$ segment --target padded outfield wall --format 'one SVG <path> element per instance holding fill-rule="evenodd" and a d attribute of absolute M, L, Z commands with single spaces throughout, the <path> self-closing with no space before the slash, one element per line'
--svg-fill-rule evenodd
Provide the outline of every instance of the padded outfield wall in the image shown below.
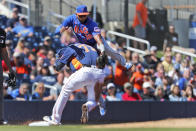
<path fill-rule="evenodd" d="M 196 102 L 108 102 L 107 105 L 107 113 L 104 117 L 100 117 L 100 116 L 98 108 L 97 108 L 92 112 L 90 114 L 90 122 L 106 123 L 115 122 L 124 122 L 143 121 L 158 120 L 168 118 L 185 118 L 196 117 Z M 42 120 L 43 115 L 50 115 L 54 104 L 54 101 L 45 102 L 39 101 L 28 102 L 28 101 L 22 102 L 24 101 L 5 101 L 5 111 L 4 115 L 6 120 L 11 121 L 21 121 Z M 69 101 L 63 113 L 62 120 L 63 122 L 67 122 L 71 123 L 74 122 L 78 123 L 80 122 L 81 110 L 81 105 L 85 102 L 79 101 L 73 101 L 71 102 Z"/>

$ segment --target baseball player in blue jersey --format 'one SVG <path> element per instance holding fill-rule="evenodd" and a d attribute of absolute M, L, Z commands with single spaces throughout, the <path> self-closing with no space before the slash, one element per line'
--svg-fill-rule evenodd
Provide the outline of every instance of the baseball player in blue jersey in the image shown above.
<path fill-rule="evenodd" d="M 125 58 L 111 48 L 109 46 L 102 36 L 101 38 L 100 30 L 96 23 L 88 17 L 89 13 L 86 6 L 85 5 L 81 5 L 76 8 L 76 14 L 71 15 L 66 18 L 65 19 L 60 26 L 56 29 L 56 33 L 60 32 L 61 33 L 68 29 L 70 27 L 72 27 L 74 32 L 77 37 L 79 42 L 87 44 L 95 48 L 96 49 L 98 48 L 102 55 L 104 51 L 107 55 L 111 56 L 112 59 L 117 60 L 121 63 L 120 64 L 124 66 L 127 70 L 131 69 L 132 65 L 131 63 L 126 63 L 126 62 Z"/>
<path fill-rule="evenodd" d="M 88 93 L 88 100 L 82 107 L 82 113 L 81 122 L 85 124 L 88 120 L 88 112 L 89 112 L 97 106 L 97 103 L 95 97 L 95 93 L 94 88 L 99 88 L 104 82 L 105 74 L 103 70 L 102 70 L 106 64 L 102 65 L 98 65 L 98 62 L 101 63 L 107 63 L 103 61 L 100 62 L 98 55 L 96 51 L 93 47 L 84 44 L 78 43 L 67 46 L 59 51 L 58 50 L 55 66 L 55 70 L 59 71 L 66 65 L 74 72 L 68 79 L 64 85 L 63 86 L 60 94 L 53 108 L 52 115 L 50 116 L 44 116 L 43 119 L 53 125 L 59 125 L 60 123 L 63 110 L 71 93 L 75 90 L 79 89 L 85 86 L 87 87 Z"/>

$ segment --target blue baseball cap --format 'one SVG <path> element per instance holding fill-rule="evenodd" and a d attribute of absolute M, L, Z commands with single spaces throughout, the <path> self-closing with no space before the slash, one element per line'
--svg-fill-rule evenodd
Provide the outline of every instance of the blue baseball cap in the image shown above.
<path fill-rule="evenodd" d="M 85 5 L 79 5 L 76 9 L 76 14 L 79 15 L 89 15 L 89 13 L 87 9 L 87 6 Z"/>

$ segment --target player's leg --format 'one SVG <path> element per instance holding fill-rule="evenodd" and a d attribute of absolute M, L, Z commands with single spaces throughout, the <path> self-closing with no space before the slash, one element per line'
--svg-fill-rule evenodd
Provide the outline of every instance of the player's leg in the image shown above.
<path fill-rule="evenodd" d="M 111 48 L 103 38 L 102 37 L 103 44 L 104 42 L 105 51 L 107 55 L 111 56 L 112 59 L 119 61 L 119 62 L 123 67 L 125 65 L 126 61 L 124 57 L 119 54 L 119 53 Z"/>
<path fill-rule="evenodd" d="M 52 124 L 56 125 L 60 123 L 61 119 L 62 113 L 70 95 L 73 91 L 79 89 L 84 86 L 89 82 L 87 81 L 86 80 L 86 75 L 89 75 L 84 73 L 83 72 L 84 68 L 81 68 L 81 69 L 77 71 L 70 76 L 67 81 L 63 86 L 60 94 L 55 103 L 54 108 L 53 106 L 52 116 L 50 117 L 47 116 L 43 118 L 46 121 L 50 122 Z"/>
<path fill-rule="evenodd" d="M 88 101 L 84 104 L 87 105 L 89 113 L 91 111 L 96 107 L 97 103 L 95 99 L 95 94 L 94 87 L 95 83 L 93 83 L 87 86 L 88 94 Z"/>
<path fill-rule="evenodd" d="M 103 116 L 104 116 L 106 112 L 106 109 L 105 102 L 102 96 L 101 97 L 102 91 L 102 86 L 99 85 L 99 83 L 96 83 L 94 90 L 96 91 L 94 91 L 95 93 L 95 97 L 98 107 L 99 105 L 100 115 Z"/>
<path fill-rule="evenodd" d="M 119 63 L 123 66 L 128 70 L 132 67 L 132 64 L 130 63 L 126 63 L 126 59 L 116 51 L 111 48 L 103 38 L 102 37 L 103 44 L 104 42 L 105 51 L 107 55 L 111 56 L 112 59 L 119 61 Z"/>
<path fill-rule="evenodd" d="M 81 119 L 81 123 L 87 123 L 89 118 L 88 117 L 88 112 L 92 111 L 97 105 L 97 101 L 96 103 L 95 98 L 94 85 L 93 81 L 92 84 L 86 86 L 88 91 L 88 101 L 84 104 L 82 106 L 82 112 Z"/>
<path fill-rule="evenodd" d="M 88 91 L 88 101 L 84 104 L 82 106 L 82 110 L 81 123 L 86 123 L 88 120 L 88 112 L 92 111 L 97 105 L 97 101 L 99 100 L 98 96 L 99 98 L 101 91 L 97 96 L 97 92 L 94 92 L 98 90 L 94 90 L 100 87 L 99 82 L 104 79 L 104 72 L 103 72 L 99 69 L 92 68 L 88 71 L 92 72 L 89 74 L 91 74 L 89 78 L 89 84 L 86 86 Z"/>
<path fill-rule="evenodd" d="M 3 114 L 4 110 L 3 112 L 4 105 L 3 107 L 4 104 L 3 103 L 3 73 L 1 65 L 0 64 L 0 124 L 3 124 Z M 0 60 L 1 60 L 1 59 L 0 58 Z M 0 63 L 1 64 L 1 61 Z"/>

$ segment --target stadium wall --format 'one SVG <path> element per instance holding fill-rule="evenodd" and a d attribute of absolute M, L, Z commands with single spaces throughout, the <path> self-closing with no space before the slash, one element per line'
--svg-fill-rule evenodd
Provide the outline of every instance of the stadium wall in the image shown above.
<path fill-rule="evenodd" d="M 148 102 L 142 101 L 144 102 L 108 102 L 107 105 L 107 113 L 104 117 L 100 117 L 99 111 L 97 107 L 94 111 L 93 110 L 90 114 L 90 122 L 106 123 L 115 122 L 124 122 L 145 121 L 158 120 L 168 118 L 181 118 L 196 117 L 196 102 Z M 5 101 L 5 111 L 4 115 L 5 119 L 9 121 L 13 121 L 17 122 L 21 121 L 42 120 L 43 115 L 50 115 L 54 104 L 54 101 L 43 102 L 41 101 L 30 101 L 32 102 L 24 101 Z M 68 101 L 67 106 L 63 112 L 62 121 L 72 123 L 72 122 L 79 123 L 80 121 L 81 111 L 81 107 L 84 102 L 80 101 Z"/>

